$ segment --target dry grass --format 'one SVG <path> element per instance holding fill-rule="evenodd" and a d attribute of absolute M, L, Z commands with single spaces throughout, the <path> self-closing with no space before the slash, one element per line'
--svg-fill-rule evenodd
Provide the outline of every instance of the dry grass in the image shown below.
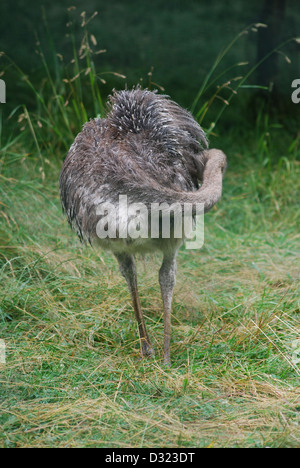
<path fill-rule="evenodd" d="M 118 271 L 116 262 L 109 253 L 81 247 L 61 217 L 56 184 L 59 166 L 49 167 L 45 183 L 40 182 L 40 172 L 27 161 L 19 168 L 13 167 L 14 177 L 8 172 L 1 189 L 1 200 L 4 212 L 0 226 L 0 266 L 1 294 L 0 303 L 1 337 L 7 344 L 7 363 L 0 368 L 0 446 L 8 447 L 300 447 L 299 413 L 300 408 L 299 391 L 299 237 L 296 227 L 299 214 L 293 196 L 299 182 L 298 174 L 282 166 L 274 167 L 271 177 L 267 169 L 257 168 L 258 176 L 255 183 L 247 167 L 239 167 L 239 176 L 228 171 L 222 204 L 206 217 L 206 240 L 202 251 L 181 251 L 179 257 L 178 279 L 174 298 L 172 348 L 173 364 L 169 370 L 162 366 L 163 317 L 157 275 L 161 257 L 147 257 L 138 261 L 141 300 L 157 356 L 155 360 L 139 360 L 139 342 L 127 288 Z M 276 203 L 282 208 L 278 211 L 271 195 L 277 189 Z M 242 199 L 239 195 L 240 180 L 244 181 Z"/>

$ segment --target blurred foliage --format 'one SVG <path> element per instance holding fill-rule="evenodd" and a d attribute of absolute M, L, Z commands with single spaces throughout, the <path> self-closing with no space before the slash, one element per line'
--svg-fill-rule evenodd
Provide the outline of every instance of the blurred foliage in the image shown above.
<path fill-rule="evenodd" d="M 99 55 L 95 63 L 103 71 L 114 71 L 126 75 L 126 82 L 129 87 L 142 80 L 144 86 L 149 85 L 149 77 L 159 84 L 177 101 L 186 107 L 190 107 L 197 92 L 218 53 L 237 34 L 250 24 L 261 21 L 262 11 L 262 1 L 247 2 L 239 0 L 217 1 L 208 2 L 192 0 L 187 3 L 182 0 L 154 0 L 150 3 L 137 0 L 89 0 L 84 3 L 77 1 L 64 0 L 57 2 L 45 0 L 41 3 L 34 1 L 17 0 L 13 2 L 0 2 L 1 28 L 1 48 L 27 73 L 34 73 L 37 81 L 45 75 L 39 57 L 35 52 L 37 37 L 42 44 L 50 68 L 56 68 L 53 50 L 62 55 L 67 63 L 73 56 L 71 37 L 66 34 L 66 25 L 70 20 L 70 12 L 74 19 L 71 28 L 77 38 L 81 26 L 80 13 L 85 9 L 88 17 L 97 10 L 98 14 L 89 27 L 96 40 L 100 49 L 106 49 L 108 53 Z M 279 58 L 280 75 L 278 85 L 283 95 L 290 96 L 290 84 L 299 74 L 299 44 L 290 44 Z M 229 52 L 223 67 L 242 61 L 248 61 L 253 64 L 257 58 L 257 45 L 258 35 L 249 33 Z M 280 34 L 275 38 L 278 45 L 288 38 L 299 35 L 300 11 L 298 0 L 288 0 L 286 6 L 286 11 Z M 20 102 L 26 98 L 29 105 L 30 98 L 20 83 L 8 80 L 8 93 Z M 113 86 L 124 87 L 116 77 L 103 86 L 103 94 L 108 94 Z M 76 10 L 68 12 L 69 5 L 74 5 Z M 285 53 L 292 62 L 286 62 Z"/>

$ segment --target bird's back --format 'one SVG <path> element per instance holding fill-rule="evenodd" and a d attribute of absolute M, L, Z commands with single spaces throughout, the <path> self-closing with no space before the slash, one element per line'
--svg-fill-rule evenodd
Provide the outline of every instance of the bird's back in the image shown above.
<path fill-rule="evenodd" d="M 166 97 L 146 90 L 134 89 L 136 90 L 116 92 L 110 98 L 107 117 L 103 119 L 96 119 L 89 121 L 75 139 L 64 162 L 60 178 L 60 187 L 62 204 L 69 221 L 80 237 L 91 241 L 96 231 L 97 217 L 96 211 L 99 204 L 107 202 L 117 205 L 120 195 L 127 195 L 129 203 L 144 202 L 160 202 L 159 195 L 165 189 L 180 191 L 193 191 L 199 188 L 198 182 L 202 176 L 204 165 L 203 149 L 207 148 L 207 142 L 203 131 L 191 114 Z"/>

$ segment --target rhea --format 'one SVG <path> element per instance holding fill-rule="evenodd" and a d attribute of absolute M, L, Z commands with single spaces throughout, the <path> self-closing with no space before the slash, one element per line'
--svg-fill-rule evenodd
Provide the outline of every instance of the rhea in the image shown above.
<path fill-rule="evenodd" d="M 163 236 L 160 226 L 158 236 L 143 238 L 129 235 L 127 228 L 131 220 L 128 213 L 124 214 L 119 205 L 122 197 L 126 196 L 129 204 L 143 203 L 147 208 L 154 204 L 176 204 L 178 212 L 186 203 L 192 206 L 191 217 L 195 216 L 196 206 L 202 204 L 205 213 L 212 208 L 221 197 L 223 176 L 226 166 L 226 156 L 221 150 L 209 149 L 205 133 L 190 113 L 167 97 L 148 90 L 137 89 L 114 92 L 108 102 L 106 118 L 98 118 L 88 121 L 75 139 L 64 162 L 60 178 L 60 190 L 62 206 L 70 224 L 82 241 L 111 251 L 117 259 L 121 273 L 125 277 L 132 299 L 134 311 L 138 326 L 142 356 L 153 356 L 154 352 L 146 328 L 138 292 L 135 254 L 157 251 L 161 251 L 163 256 L 159 277 L 164 313 L 164 363 L 170 364 L 171 314 L 172 297 L 176 279 L 176 258 L 178 250 L 185 240 L 184 232 L 179 236 L 171 232 L 169 237 Z M 99 211 L 99 206 L 116 207 L 115 235 L 111 236 L 99 236 L 96 231 L 100 221 L 106 217 L 107 229 L 110 220 L 108 211 Z M 148 217 L 155 216 L 149 208 Z M 177 215 L 174 209 L 172 220 Z"/>

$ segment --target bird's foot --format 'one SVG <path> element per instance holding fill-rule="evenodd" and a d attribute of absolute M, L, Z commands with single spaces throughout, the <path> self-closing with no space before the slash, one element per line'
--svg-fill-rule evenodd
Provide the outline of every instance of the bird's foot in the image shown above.
<path fill-rule="evenodd" d="M 155 356 L 155 352 L 151 345 L 148 343 L 144 341 L 142 344 L 142 357 L 149 357 L 154 358 Z"/>
<path fill-rule="evenodd" d="M 164 367 L 170 367 L 171 365 L 170 352 L 170 348 L 168 347 L 164 352 L 164 359 L 163 361 Z"/>
<path fill-rule="evenodd" d="M 164 357 L 163 363 L 164 367 L 168 367 L 168 369 L 171 365 L 170 357 Z"/>

